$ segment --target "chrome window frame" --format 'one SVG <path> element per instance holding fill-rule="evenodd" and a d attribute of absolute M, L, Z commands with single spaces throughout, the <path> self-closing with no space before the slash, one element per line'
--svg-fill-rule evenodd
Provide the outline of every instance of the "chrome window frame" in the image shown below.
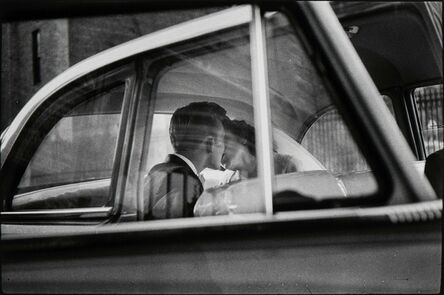
<path fill-rule="evenodd" d="M 257 145 L 258 163 L 258 177 L 263 185 L 263 189 L 265 201 L 265 214 L 269 216 L 273 215 L 273 177 L 274 165 L 272 153 L 272 140 L 271 117 L 270 103 L 268 93 L 269 88 L 268 79 L 266 42 L 264 18 L 259 6 L 255 5 L 253 8 L 252 23 L 251 21 L 250 32 L 251 42 L 250 46 L 251 50 L 252 78 L 253 95 L 254 117 L 256 127 L 255 130 L 255 135 L 259 144 Z"/>
<path fill-rule="evenodd" d="M 109 217 L 113 208 L 111 207 L 92 207 L 90 208 L 84 208 L 62 209 L 50 209 L 30 211 L 21 211 L 5 212 L 1 212 L 1 217 L 7 220 L 1 220 L 5 223 L 8 222 L 12 223 L 22 221 L 47 221 L 56 219 L 61 221 L 65 220 L 80 219 L 100 219 L 104 218 Z"/>
<path fill-rule="evenodd" d="M 71 242 L 78 238 L 101 235 L 111 235 L 116 237 L 119 243 L 119 234 L 132 235 L 141 234 L 145 235 L 170 234 L 187 231 L 197 231 L 201 236 L 204 230 L 213 230 L 217 232 L 225 232 L 232 227 L 235 229 L 241 226 L 249 227 L 253 230 L 260 230 L 261 226 L 272 224 L 279 224 L 298 221 L 320 222 L 326 226 L 330 225 L 336 225 L 335 221 L 342 222 L 349 222 L 353 224 L 365 222 L 371 222 L 395 224 L 409 224 L 419 222 L 433 222 L 442 218 L 442 200 L 437 200 L 418 203 L 395 205 L 388 207 L 360 208 L 339 208 L 319 210 L 311 210 L 284 212 L 279 212 L 269 216 L 259 213 L 224 216 L 213 216 L 194 218 L 184 218 L 120 223 L 98 227 L 67 228 L 67 231 L 59 232 L 35 233 L 2 235 L 2 241 L 16 241 L 40 238 L 67 238 Z M 107 241 L 111 241 L 108 236 Z"/>

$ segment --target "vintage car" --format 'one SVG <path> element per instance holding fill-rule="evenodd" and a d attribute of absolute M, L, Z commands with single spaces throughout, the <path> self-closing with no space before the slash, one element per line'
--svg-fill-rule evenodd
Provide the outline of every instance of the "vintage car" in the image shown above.
<path fill-rule="evenodd" d="M 443 127 L 441 2 L 369 2 L 215 1 L 144 1 L 92 1 L 88 3 L 42 1 L 39 5 L 22 5 L 27 1 L 7 1 L 2 8 L 2 28 L 34 20 L 67 18 L 71 25 L 115 26 L 112 30 L 122 30 L 122 14 L 141 36 L 103 51 L 74 64 L 45 84 L 34 94 L 2 133 L 0 182 L 2 258 L 2 291 L 8 293 L 391 293 L 438 293 L 441 289 L 442 234 L 442 158 L 431 157 L 444 149 Z M 205 189 L 196 204 L 193 217 L 145 220 L 146 178 L 151 168 L 173 152 L 168 127 L 174 110 L 196 101 L 214 102 L 225 108 L 230 119 L 242 120 L 254 128 L 257 176 L 231 182 L 226 177 L 237 171 L 204 169 Z M 145 34 L 145 24 L 182 18 L 187 20 Z M 285 155 L 297 169 L 283 172 L 276 171 L 275 154 Z M 81 44 L 96 42 L 90 35 L 69 37 Z M 38 34 L 33 31 L 33 40 L 40 41 Z"/>

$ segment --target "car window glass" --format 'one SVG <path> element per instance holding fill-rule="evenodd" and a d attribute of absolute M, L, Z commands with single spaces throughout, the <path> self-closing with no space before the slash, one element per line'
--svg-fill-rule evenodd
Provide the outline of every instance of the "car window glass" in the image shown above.
<path fill-rule="evenodd" d="M 335 174 L 352 173 L 362 171 L 369 170 L 369 166 L 360 152 L 344 122 L 339 114 L 337 109 L 332 109 L 320 115 L 308 130 L 301 143 L 306 149 L 312 151 L 313 155 L 330 171 Z"/>
<path fill-rule="evenodd" d="M 168 154 L 174 153 L 174 151 L 170 140 L 169 133 L 169 127 L 172 115 L 172 114 L 155 113 L 153 116 L 152 126 L 150 140 L 150 149 L 148 154 L 147 165 L 149 171 L 153 166 L 159 162 L 159 159 L 165 159 Z"/>
<path fill-rule="evenodd" d="M 161 71 L 152 95 L 154 112 L 151 125 L 144 190 L 144 218 L 149 219 L 259 212 L 264 210 L 264 201 L 257 178 L 256 147 L 254 143 L 246 140 L 248 133 L 243 126 L 254 128 L 254 123 L 249 32 L 249 26 L 241 26 L 167 48 L 156 65 L 148 66 L 148 70 L 157 68 L 157 64 L 170 65 Z M 223 123 L 223 134 L 217 134 L 209 141 L 205 141 L 205 136 L 211 135 L 214 125 L 208 116 L 213 112 L 208 107 L 222 110 L 227 113 Z M 174 113 L 182 108 L 189 116 L 174 122 Z M 202 108 L 204 126 L 198 125 L 200 110 Z M 248 191 L 251 187 L 251 182 L 259 190 L 254 194 Z M 175 135 L 175 129 L 184 132 L 185 136 Z M 203 192 L 198 201 L 195 193 Z M 203 186 L 196 181 L 195 171 Z M 197 126 L 200 131 L 196 131 L 192 126 Z M 194 142 L 187 142 L 195 136 Z M 180 142 L 184 142 L 182 150 Z M 189 143 L 190 149 L 185 148 Z"/>
<path fill-rule="evenodd" d="M 325 198 L 345 196 L 367 195 L 375 192 L 377 187 L 373 174 L 368 169 L 368 165 L 361 155 L 355 143 L 334 104 L 311 60 L 285 17 L 282 13 L 270 13 L 266 19 L 266 28 L 271 114 L 273 132 L 275 185 L 275 191 L 294 191 L 317 198 Z M 289 208 L 277 208 L 284 210 Z"/>
<path fill-rule="evenodd" d="M 303 147 L 312 152 L 315 157 L 330 171 L 336 174 L 345 174 L 371 170 L 354 141 L 348 129 L 336 108 L 328 108 L 323 113 L 319 114 L 304 135 L 301 143 Z M 394 109 L 390 97 L 385 95 L 381 95 L 390 112 L 394 117 Z M 330 136 L 319 136 L 325 133 L 325 129 L 329 130 Z M 342 153 L 334 152 L 339 150 L 345 150 Z"/>
<path fill-rule="evenodd" d="M 48 114 L 49 122 L 60 116 L 48 133 L 44 135 L 40 144 L 33 155 L 18 185 L 17 192 L 12 201 L 12 210 L 77 208 L 88 207 L 99 207 L 107 204 L 110 184 L 122 116 L 122 105 L 127 84 L 125 80 L 114 82 L 109 85 L 103 77 L 75 88 L 63 96 L 58 100 L 69 103 L 59 108 L 55 107 L 51 114 Z M 45 128 L 41 126 L 40 130 L 28 131 L 38 134 Z M 79 101 L 75 106 L 70 106 L 71 101 Z"/>
<path fill-rule="evenodd" d="M 414 89 L 414 100 L 417 111 L 426 154 L 426 156 L 439 150 L 444 148 L 444 139 L 443 132 L 444 128 L 443 117 L 443 84 L 422 87 Z"/>

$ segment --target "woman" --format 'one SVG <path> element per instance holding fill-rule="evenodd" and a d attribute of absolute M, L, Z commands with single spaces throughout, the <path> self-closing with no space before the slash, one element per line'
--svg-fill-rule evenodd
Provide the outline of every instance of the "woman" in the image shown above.
<path fill-rule="evenodd" d="M 257 177 L 257 164 L 255 142 L 255 132 L 254 127 L 242 120 L 231 120 L 225 127 L 225 150 L 222 161 L 224 168 L 236 171 L 231 177 L 231 181 L 241 179 L 245 179 Z M 293 158 L 289 155 L 283 155 L 274 151 L 273 153 L 275 174 L 281 174 L 295 172 L 297 171 L 297 167 Z"/>

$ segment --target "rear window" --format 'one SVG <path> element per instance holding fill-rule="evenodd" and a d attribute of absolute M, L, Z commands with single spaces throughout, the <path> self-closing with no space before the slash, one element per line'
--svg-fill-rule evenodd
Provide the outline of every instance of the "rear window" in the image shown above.
<path fill-rule="evenodd" d="M 443 118 L 443 84 L 422 87 L 414 89 L 414 99 L 423 139 L 425 152 L 427 156 L 436 151 L 444 148 L 444 142 L 443 131 L 444 127 Z"/>

